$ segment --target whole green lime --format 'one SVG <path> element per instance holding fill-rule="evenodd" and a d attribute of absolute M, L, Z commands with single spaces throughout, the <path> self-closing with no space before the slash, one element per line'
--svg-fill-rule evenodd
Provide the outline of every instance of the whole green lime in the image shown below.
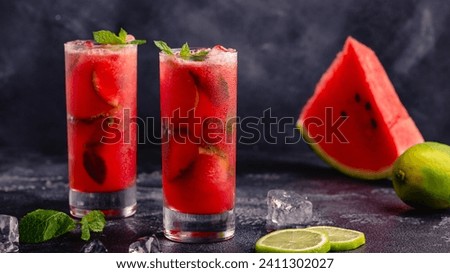
<path fill-rule="evenodd" d="M 393 166 L 391 178 L 393 182 L 394 190 L 403 202 L 415 208 L 424 209 L 443 209 L 450 208 L 450 146 L 435 142 L 425 142 L 413 146 L 406 150 L 396 161 Z"/>

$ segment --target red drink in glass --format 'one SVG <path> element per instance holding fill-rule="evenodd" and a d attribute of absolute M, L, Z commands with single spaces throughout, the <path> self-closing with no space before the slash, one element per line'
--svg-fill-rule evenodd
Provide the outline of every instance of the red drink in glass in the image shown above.
<path fill-rule="evenodd" d="M 69 183 L 70 187 L 69 202 L 72 215 L 81 217 L 91 210 L 97 209 L 103 211 L 107 217 L 125 217 L 134 214 L 136 210 L 136 189 L 135 185 L 136 171 L 136 123 L 132 121 L 136 116 L 137 45 L 99 45 L 89 41 L 73 41 L 65 44 L 66 86 L 67 123 L 68 131 L 68 153 Z"/>
<path fill-rule="evenodd" d="M 181 59 L 179 50 L 175 50 L 173 56 L 160 52 L 160 80 L 161 112 L 163 137 L 162 152 L 162 178 L 164 201 L 164 229 L 166 237 L 175 241 L 192 242 L 218 241 L 230 238 L 234 235 L 235 173 L 236 159 L 236 134 L 235 129 L 237 86 L 237 54 L 235 50 L 217 46 L 212 49 L 197 49 L 193 51 L 207 50 L 209 52 L 204 60 Z"/>

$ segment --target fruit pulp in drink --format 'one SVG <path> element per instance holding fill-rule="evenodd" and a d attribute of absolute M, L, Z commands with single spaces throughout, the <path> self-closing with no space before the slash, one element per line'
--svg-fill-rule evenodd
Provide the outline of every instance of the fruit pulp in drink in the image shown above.
<path fill-rule="evenodd" d="M 97 45 L 90 41 L 74 41 L 65 43 L 67 124 L 68 134 L 68 160 L 70 190 L 86 193 L 103 193 L 120 191 L 131 187 L 135 184 L 136 168 L 136 125 L 133 121 L 136 116 L 136 87 L 137 47 L 133 45 Z"/>
<path fill-rule="evenodd" d="M 219 214 L 233 209 L 235 196 L 236 134 L 235 126 L 236 116 L 237 64 L 237 52 L 232 49 L 227 49 L 221 46 L 217 46 L 211 49 L 197 49 L 193 51 L 209 50 L 206 60 L 186 60 L 181 58 L 177 49 L 174 55 L 160 54 L 160 84 L 162 131 L 162 178 L 164 201 L 165 206 L 174 211 L 189 214 Z"/>

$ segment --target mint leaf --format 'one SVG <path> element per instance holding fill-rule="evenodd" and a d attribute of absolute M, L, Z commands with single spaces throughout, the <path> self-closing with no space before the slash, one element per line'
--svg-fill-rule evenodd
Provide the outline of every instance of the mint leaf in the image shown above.
<path fill-rule="evenodd" d="M 94 210 L 82 217 L 81 222 L 80 222 L 82 226 L 81 227 L 82 234 L 81 238 L 86 241 L 90 239 L 90 231 L 97 232 L 102 232 L 105 226 L 106 222 L 103 212 L 96 210 Z"/>
<path fill-rule="evenodd" d="M 99 43 L 100 44 L 125 44 L 125 40 L 123 40 L 118 36 L 112 32 L 110 31 L 105 30 L 101 30 L 99 31 L 93 32 L 93 34 L 95 42 Z"/>
<path fill-rule="evenodd" d="M 25 243 L 40 243 L 57 237 L 75 229 L 77 223 L 69 216 L 62 212 L 51 210 L 38 209 L 27 214 L 20 220 L 19 227 L 20 242 Z"/>
<path fill-rule="evenodd" d="M 206 59 L 207 55 L 210 52 L 206 50 L 202 50 L 200 51 L 199 51 L 191 55 L 190 59 L 194 61 L 204 61 Z"/>
<path fill-rule="evenodd" d="M 180 57 L 185 60 L 191 59 L 190 58 L 191 54 L 190 49 L 187 42 L 186 44 L 185 42 L 181 48 L 180 53 Z"/>
<path fill-rule="evenodd" d="M 82 222 L 85 221 L 88 225 L 90 230 L 96 232 L 102 232 L 104 228 L 106 223 L 105 216 L 102 211 L 97 210 L 93 210 L 87 214 L 82 218 Z"/>
<path fill-rule="evenodd" d="M 88 241 L 90 238 L 90 234 L 89 225 L 87 224 L 83 224 L 83 221 L 80 222 L 82 223 L 81 230 L 81 239 L 85 241 Z"/>
<path fill-rule="evenodd" d="M 126 43 L 127 34 L 129 34 L 122 28 L 120 28 L 119 34 L 118 36 L 120 40 L 124 43 Z"/>
<path fill-rule="evenodd" d="M 148 41 L 144 40 L 132 40 L 132 41 L 128 43 L 132 44 L 141 45 L 146 43 Z"/>
<path fill-rule="evenodd" d="M 134 44 L 138 45 L 145 44 L 147 40 L 134 40 L 127 42 L 127 35 L 128 35 L 127 31 L 122 28 L 120 28 L 118 35 L 110 31 L 106 30 L 102 30 L 93 32 L 94 41 L 100 44 L 108 44 L 115 45 L 120 44 L 118 45 L 124 44 L 122 45 L 129 44 Z"/>
<path fill-rule="evenodd" d="M 221 95 L 222 102 L 223 100 L 227 100 L 229 97 L 229 90 L 227 81 L 225 80 L 223 76 L 219 76 L 219 83 Z"/>
<path fill-rule="evenodd" d="M 197 52 L 193 53 L 191 53 L 188 43 L 186 43 L 182 45 L 180 52 L 180 57 L 185 60 L 202 61 L 206 60 L 207 54 L 210 52 L 207 50 L 201 50 Z M 163 41 L 154 41 L 154 43 L 160 50 L 168 55 L 174 55 L 173 50 Z"/>
<path fill-rule="evenodd" d="M 154 44 L 163 52 L 168 55 L 174 55 L 172 49 L 163 41 L 154 41 Z"/>
<path fill-rule="evenodd" d="M 231 138 L 231 135 L 233 132 L 235 125 L 237 121 L 237 118 L 235 117 L 230 117 L 232 118 L 227 118 L 226 125 L 226 131 L 228 137 L 228 134 Z"/>
<path fill-rule="evenodd" d="M 212 155 L 216 155 L 225 159 L 227 158 L 227 156 L 225 152 L 218 147 L 213 145 L 207 145 L 207 146 L 199 148 L 199 153 L 202 154 Z"/>

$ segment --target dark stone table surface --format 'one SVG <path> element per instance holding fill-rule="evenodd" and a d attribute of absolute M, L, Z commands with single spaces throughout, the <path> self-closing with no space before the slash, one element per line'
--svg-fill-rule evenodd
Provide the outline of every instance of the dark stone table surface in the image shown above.
<path fill-rule="evenodd" d="M 360 230 L 366 234 L 366 244 L 353 252 L 450 252 L 450 211 L 424 212 L 414 210 L 404 204 L 397 198 L 389 180 L 365 181 L 349 178 L 324 165 L 313 153 L 309 152 L 299 158 L 294 155 L 284 156 L 268 153 L 247 151 L 238 153 L 236 213 L 236 230 L 235 237 L 225 242 L 206 244 L 186 244 L 171 242 L 162 236 L 162 202 L 160 165 L 156 155 L 149 160 L 141 160 L 138 176 L 138 213 L 132 217 L 116 220 L 109 220 L 103 233 L 94 236 L 102 241 L 110 252 L 128 252 L 128 245 L 140 237 L 154 234 L 159 238 L 163 252 L 254 252 L 254 245 L 257 239 L 267 233 L 265 222 L 267 207 L 265 199 L 268 190 L 273 189 L 292 190 L 307 196 L 314 204 L 314 224 L 332 225 Z M 9 214 L 20 218 L 30 211 L 40 208 L 61 210 L 68 213 L 67 159 L 62 156 L 52 156 L 3 148 L 0 152 L 0 214 Z M 76 230 L 63 236 L 42 244 L 24 244 L 20 246 L 20 252 L 79 252 L 84 243 L 80 238 L 80 231 Z"/>

